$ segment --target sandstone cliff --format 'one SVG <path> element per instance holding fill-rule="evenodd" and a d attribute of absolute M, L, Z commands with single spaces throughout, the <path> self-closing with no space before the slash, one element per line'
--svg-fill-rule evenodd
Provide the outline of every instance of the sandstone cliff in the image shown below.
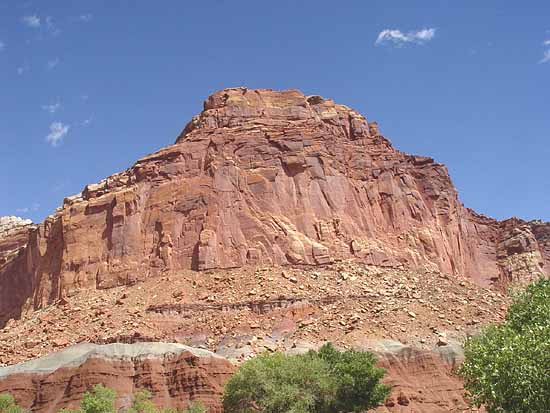
<path fill-rule="evenodd" d="M 137 390 L 144 389 L 151 391 L 155 403 L 162 407 L 187 408 L 189 401 L 200 401 L 213 413 L 222 412 L 221 397 L 225 382 L 235 370 L 234 366 L 226 360 L 205 350 L 195 349 L 179 344 L 157 343 L 140 343 L 138 344 L 114 344 L 106 345 L 80 344 L 37 360 L 9 367 L 0 368 L 0 393 L 10 392 L 22 406 L 35 412 L 54 413 L 65 407 L 77 408 L 84 393 L 94 385 L 100 383 L 117 391 L 117 407 L 130 407 L 133 395 Z"/>
<path fill-rule="evenodd" d="M 220 91 L 206 99 L 203 111 L 186 126 L 176 143 L 136 162 L 131 168 L 85 188 L 81 194 L 64 199 L 63 206 L 41 224 L 18 233 L 15 243 L 11 235 L 0 236 L 0 323 L 19 315 L 26 302 L 36 309 L 81 288 L 103 288 L 132 283 L 157 274 L 191 268 L 198 270 L 272 264 L 323 264 L 350 257 L 377 266 L 429 267 L 449 273 L 467 275 L 481 285 L 525 279 L 550 268 L 549 225 L 542 223 L 527 223 L 517 219 L 500 222 L 477 214 L 461 205 L 446 168 L 428 157 L 407 155 L 393 148 L 390 142 L 380 134 L 378 126 L 350 108 L 316 96 L 306 96 L 298 91 L 250 90 L 239 88 Z"/>

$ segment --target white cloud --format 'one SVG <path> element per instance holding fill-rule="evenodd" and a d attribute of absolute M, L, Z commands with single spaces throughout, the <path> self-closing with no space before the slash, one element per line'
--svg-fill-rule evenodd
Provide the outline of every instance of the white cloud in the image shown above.
<path fill-rule="evenodd" d="M 77 19 L 78 21 L 86 23 L 92 20 L 93 16 L 94 15 L 87 13 L 89 14 L 83 14 L 79 16 L 78 17 Z"/>
<path fill-rule="evenodd" d="M 544 45 L 545 49 L 543 52 L 543 56 L 541 60 L 540 59 L 539 64 L 547 63 L 550 62 L 550 39 L 548 39 L 543 42 L 543 47 Z"/>
<path fill-rule="evenodd" d="M 32 207 L 28 207 L 20 208 L 16 209 L 16 212 L 19 213 L 24 213 L 35 212 L 39 210 L 40 206 L 40 204 L 38 203 L 33 203 Z"/>
<path fill-rule="evenodd" d="M 53 122 L 50 126 L 50 133 L 47 135 L 46 140 L 48 142 L 53 146 L 57 146 L 60 142 L 67 134 L 70 128 L 71 127 L 60 122 Z"/>
<path fill-rule="evenodd" d="M 5 48 L 5 43 L 2 41 L 0 41 L 0 52 L 4 50 Z"/>
<path fill-rule="evenodd" d="M 61 103 L 60 102 L 56 102 L 56 103 L 44 105 L 41 106 L 43 110 L 44 110 L 52 114 L 56 113 L 61 107 Z"/>
<path fill-rule="evenodd" d="M 424 44 L 434 38 L 436 30 L 435 28 L 425 28 L 418 30 L 404 33 L 397 29 L 387 29 L 380 32 L 376 40 L 375 45 L 392 44 L 395 46 L 401 46 L 408 43 Z"/>
<path fill-rule="evenodd" d="M 48 69 L 52 70 L 53 69 L 57 66 L 60 62 L 59 58 L 55 57 L 57 58 L 48 61 L 47 64 Z"/>
<path fill-rule="evenodd" d="M 34 15 L 27 15 L 22 18 L 22 22 L 29 27 L 34 28 L 39 28 L 41 25 L 41 20 L 38 16 Z"/>

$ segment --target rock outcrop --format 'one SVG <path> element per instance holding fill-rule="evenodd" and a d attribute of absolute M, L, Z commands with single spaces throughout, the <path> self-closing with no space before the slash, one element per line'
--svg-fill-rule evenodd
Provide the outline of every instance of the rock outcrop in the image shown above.
<path fill-rule="evenodd" d="M 186 408 L 190 402 L 202 402 L 213 413 L 222 411 L 221 398 L 224 383 L 236 369 L 229 361 L 205 350 L 196 349 L 179 344 L 157 343 L 137 343 L 135 344 L 110 344 L 106 345 L 80 344 L 36 360 L 8 367 L 0 368 L 0 392 L 10 392 L 22 406 L 35 412 L 54 413 L 65 407 L 78 407 L 84 393 L 94 385 L 100 383 L 117 391 L 117 408 L 130 407 L 132 400 L 132 394 L 141 389 L 147 389 L 152 393 L 154 402 L 161 407 Z"/>
<path fill-rule="evenodd" d="M 392 386 L 392 391 L 384 406 L 373 410 L 377 412 L 418 412 L 429 413 L 470 411 L 465 395 L 462 381 L 454 372 L 455 367 L 463 361 L 463 349 L 455 343 L 431 351 L 414 348 L 391 340 L 377 340 L 367 349 L 377 354 L 379 366 L 386 369 L 386 374 L 383 381 Z"/>
<path fill-rule="evenodd" d="M 445 167 L 428 157 L 408 155 L 397 150 L 380 133 L 378 126 L 352 109 L 317 96 L 306 96 L 298 91 L 251 90 L 238 88 L 219 91 L 205 101 L 204 110 L 187 125 L 175 144 L 142 159 L 126 171 L 84 188 L 81 194 L 65 199 L 62 207 L 40 225 L 26 229 L 26 239 L 13 242 L 0 239 L 0 245 L 15 245 L 0 269 L 0 323 L 18 315 L 26 303 L 37 309 L 81 288 L 105 288 L 132 283 L 154 275 L 191 268 L 198 270 L 272 264 L 323 264 L 349 257 L 374 265 L 435 268 L 450 274 L 465 274 L 484 286 L 548 272 L 550 261 L 548 224 L 512 220 L 502 223 L 469 210 L 461 204 Z"/>
<path fill-rule="evenodd" d="M 185 408 L 192 402 L 201 402 L 213 413 L 222 411 L 221 399 L 224 384 L 237 368 L 227 360 L 207 351 L 178 344 L 160 343 L 144 343 L 96 345 L 83 343 L 32 361 L 0 369 L 0 392 L 10 392 L 20 404 L 33 412 L 54 413 L 60 409 L 77 407 L 84 393 L 98 382 L 117 391 L 117 409 L 130 407 L 135 391 L 146 389 L 150 391 L 156 404 L 166 408 Z M 392 386 L 392 392 L 385 405 L 374 410 L 378 412 L 424 412 L 465 411 L 468 406 L 464 398 L 462 384 L 459 378 L 452 374 L 453 367 L 462 359 L 460 347 L 447 347 L 433 351 L 416 349 L 391 340 L 374 340 L 366 347 L 377 354 L 379 365 L 388 371 L 383 381 Z M 319 346 L 311 345 L 290 353 L 300 353 Z"/>
<path fill-rule="evenodd" d="M 32 227 L 32 221 L 13 216 L 8 216 L 4 217 L 0 217 L 0 269 L 9 261 L 11 261 L 22 246 L 23 247 L 28 243 L 28 230 L 31 225 Z"/>
<path fill-rule="evenodd" d="M 0 327 L 7 320 L 19 316 L 25 305 L 33 306 L 31 299 L 33 295 L 33 287 L 31 279 L 31 272 L 26 262 L 27 252 L 27 246 L 29 242 L 31 232 L 36 228 L 30 220 L 26 220 L 15 216 L 8 216 L 6 217 L 0 217 Z"/>

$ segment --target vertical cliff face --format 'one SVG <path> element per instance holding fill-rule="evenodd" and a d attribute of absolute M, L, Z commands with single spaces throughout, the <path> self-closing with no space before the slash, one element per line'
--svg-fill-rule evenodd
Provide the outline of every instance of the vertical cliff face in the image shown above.
<path fill-rule="evenodd" d="M 26 220 L 16 217 L 11 216 L 9 217 L 0 217 L 0 326 L 7 320 L 11 318 L 17 318 L 20 314 L 24 306 L 31 301 L 34 293 L 32 279 L 32 271 L 27 262 L 30 234 L 35 227 L 30 220 Z"/>
<path fill-rule="evenodd" d="M 67 198 L 59 210 L 39 226 L 26 229 L 27 236 L 20 239 L 0 269 L 0 321 L 17 314 L 24 298 L 32 298 L 33 307 L 41 307 L 78 288 L 104 288 L 131 283 L 156 274 L 190 268 L 201 270 L 249 265 L 323 264 L 348 257 L 379 266 L 426 266 L 453 274 L 467 275 L 482 285 L 519 279 L 549 270 L 548 224 L 512 220 L 500 223 L 463 207 L 445 167 L 430 158 L 408 155 L 397 150 L 380 133 L 377 125 L 348 107 L 317 96 L 306 96 L 298 91 L 249 90 L 242 88 L 219 91 L 206 100 L 203 111 L 188 124 L 175 144 L 142 159 L 131 168 L 85 188 L 81 194 Z M 22 285 L 24 294 L 7 300 Z"/>

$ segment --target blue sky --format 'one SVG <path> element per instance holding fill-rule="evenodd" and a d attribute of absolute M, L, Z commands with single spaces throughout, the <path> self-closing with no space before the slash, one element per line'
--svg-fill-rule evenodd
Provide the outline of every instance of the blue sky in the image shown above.
<path fill-rule="evenodd" d="M 86 185 L 130 166 L 136 159 L 173 142 L 188 120 L 202 109 L 202 101 L 214 91 L 226 87 L 299 88 L 307 94 L 319 94 L 360 110 L 370 120 L 378 121 L 382 132 L 402 151 L 431 156 L 447 165 L 464 204 L 485 214 L 501 219 L 516 215 L 528 219 L 550 219 L 550 2 L 546 0 L 523 2 L 495 0 L 473 1 L 321 1 L 128 1 L 1 0 L 0 11 L 0 215 L 19 215 L 39 221 L 52 212 L 66 196 L 79 192 Z"/>

